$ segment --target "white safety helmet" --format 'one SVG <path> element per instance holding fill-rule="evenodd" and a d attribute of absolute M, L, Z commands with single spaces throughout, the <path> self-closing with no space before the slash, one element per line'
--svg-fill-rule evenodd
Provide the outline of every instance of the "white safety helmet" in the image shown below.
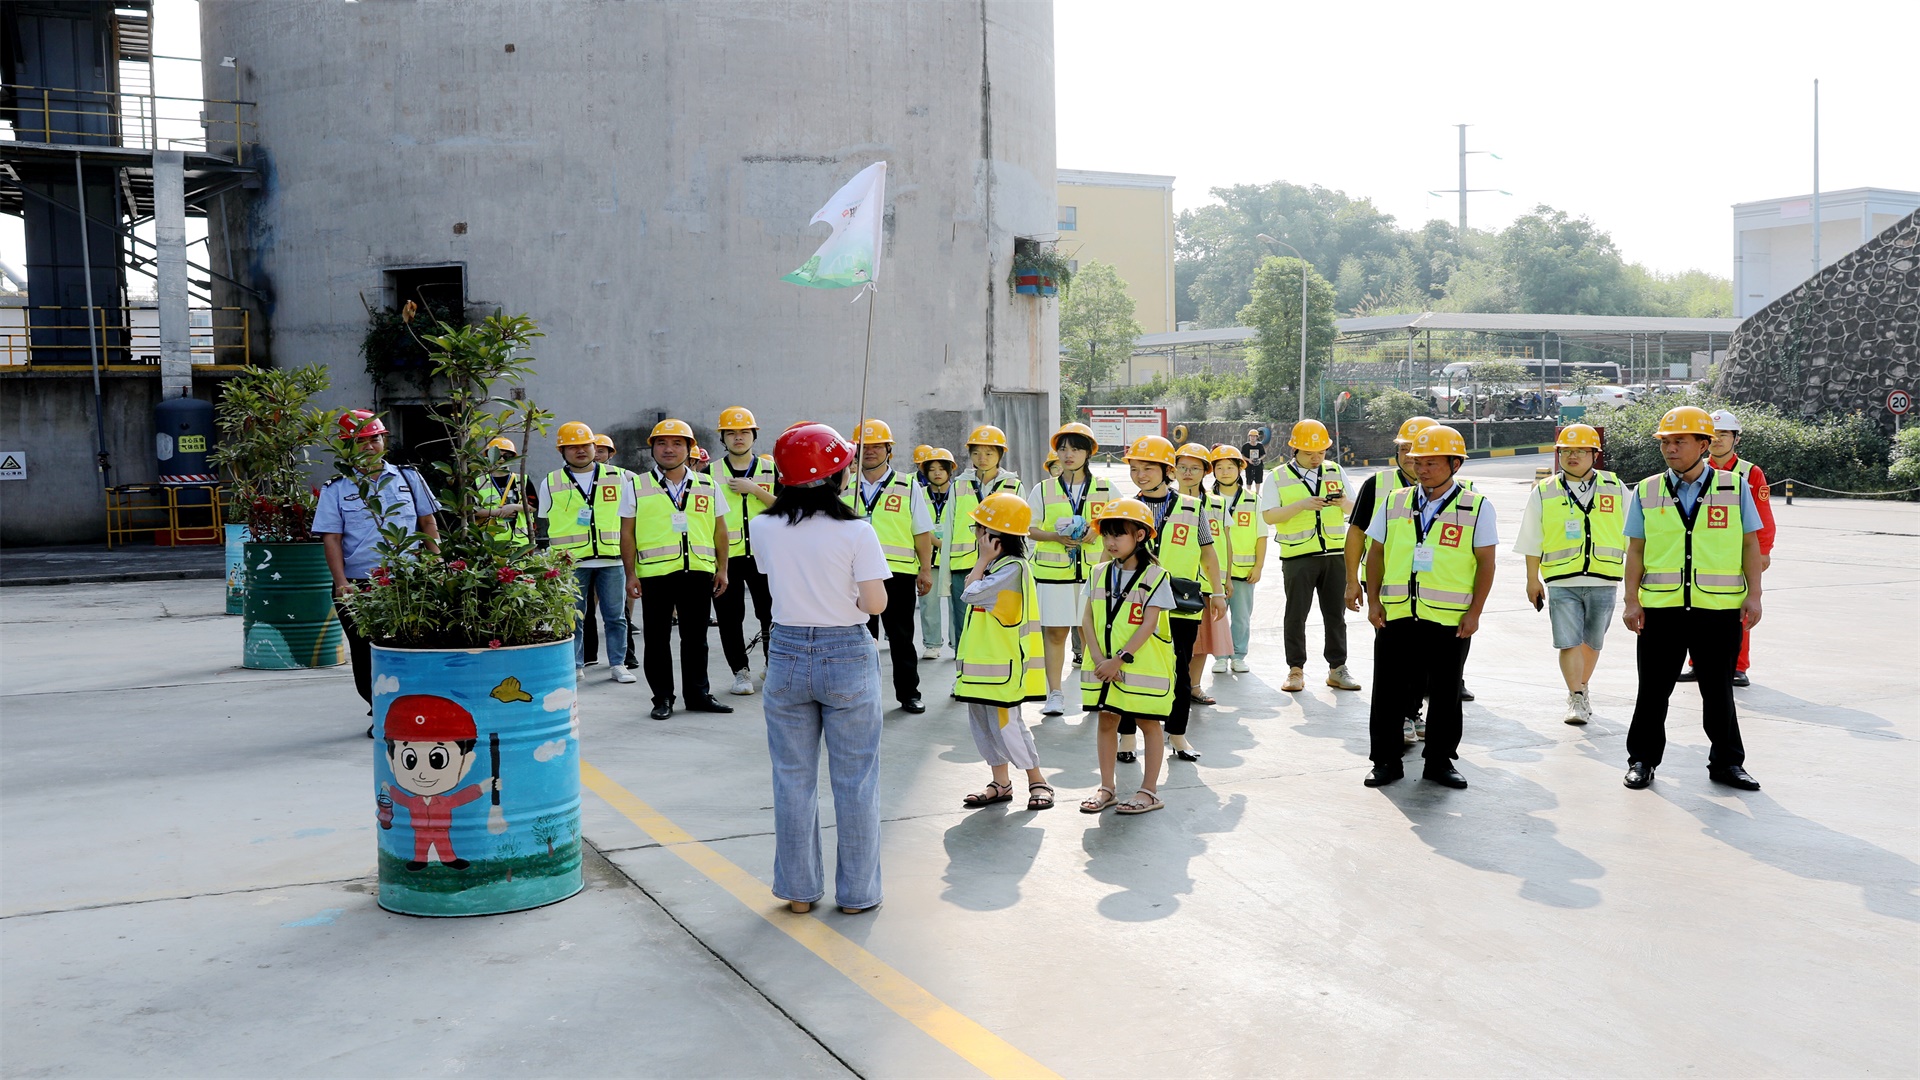
<path fill-rule="evenodd" d="M 1728 409 L 1715 410 L 1711 415 L 1711 421 L 1716 432 L 1725 432 L 1740 433 L 1742 429 L 1737 417 Z"/>

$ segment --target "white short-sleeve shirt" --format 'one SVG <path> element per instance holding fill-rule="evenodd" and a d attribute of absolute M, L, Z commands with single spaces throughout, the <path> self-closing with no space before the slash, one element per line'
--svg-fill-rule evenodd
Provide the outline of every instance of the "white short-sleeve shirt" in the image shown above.
<path fill-rule="evenodd" d="M 768 576 L 774 622 L 779 625 L 814 627 L 864 626 L 869 617 L 858 609 L 858 582 L 888 579 L 892 574 L 873 528 L 863 520 L 839 521 L 818 513 L 794 525 L 783 517 L 767 514 L 755 518 L 752 530 L 757 568 Z"/>

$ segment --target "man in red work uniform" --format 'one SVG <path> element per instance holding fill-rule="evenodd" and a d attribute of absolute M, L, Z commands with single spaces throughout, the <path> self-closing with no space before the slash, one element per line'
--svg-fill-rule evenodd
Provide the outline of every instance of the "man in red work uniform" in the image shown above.
<path fill-rule="evenodd" d="M 1715 430 L 1709 449 L 1709 463 L 1715 470 L 1735 472 L 1746 481 L 1755 501 L 1761 521 L 1758 538 L 1762 555 L 1761 564 L 1764 571 L 1770 564 L 1770 554 L 1775 543 L 1776 523 L 1771 506 L 1769 486 L 1764 473 L 1754 462 L 1741 459 L 1736 453 L 1741 437 L 1741 423 L 1730 410 L 1720 409 L 1711 414 Z M 1737 687 L 1750 686 L 1750 631 L 1744 629 L 1732 684 Z M 1695 681 L 1697 676 L 1690 659 L 1687 668 L 1679 677 L 1681 681 Z"/>
<path fill-rule="evenodd" d="M 455 854 L 450 837 L 454 808 L 482 798 L 482 785 L 457 786 L 474 765 L 477 730 L 471 714 L 456 702 L 434 695 L 413 694 L 396 697 L 387 709 L 384 731 L 388 759 L 394 780 L 380 785 L 381 796 L 407 808 L 414 837 L 413 859 L 405 865 L 410 872 L 424 870 L 433 850 L 437 848 L 439 861 L 451 869 L 464 870 L 471 864 Z M 488 782 L 495 791 L 499 788 L 499 777 L 491 777 Z"/>

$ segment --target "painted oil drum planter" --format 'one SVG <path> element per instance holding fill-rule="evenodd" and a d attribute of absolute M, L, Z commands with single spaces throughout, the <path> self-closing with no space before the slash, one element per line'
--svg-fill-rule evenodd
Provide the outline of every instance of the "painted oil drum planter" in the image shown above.
<path fill-rule="evenodd" d="M 285 669 L 331 667 L 348 662 L 345 640 L 333 602 L 331 577 L 321 543 L 249 543 L 244 546 L 243 666 L 252 669 Z"/>
<path fill-rule="evenodd" d="M 244 614 L 245 569 L 244 548 L 251 538 L 250 531 L 246 525 L 226 524 L 224 528 L 225 553 L 226 609 L 227 614 Z"/>
<path fill-rule="evenodd" d="M 548 643 L 492 649 L 436 650 L 372 647 L 375 730 L 375 810 L 377 819 L 379 904 L 387 910 L 424 917 L 497 914 L 541 906 L 567 898 L 582 889 L 578 707 L 572 640 Z"/>

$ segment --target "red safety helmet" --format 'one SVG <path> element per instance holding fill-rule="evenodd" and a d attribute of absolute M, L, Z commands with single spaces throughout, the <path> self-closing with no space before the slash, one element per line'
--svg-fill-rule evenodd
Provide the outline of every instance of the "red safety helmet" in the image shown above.
<path fill-rule="evenodd" d="M 784 486 L 803 487 L 819 485 L 846 469 L 854 457 L 854 447 L 833 428 L 825 424 L 809 422 L 798 424 L 784 432 L 776 441 L 772 450 L 778 483 Z"/>
<path fill-rule="evenodd" d="M 381 420 L 371 411 L 363 409 L 346 410 L 340 417 L 338 423 L 342 438 L 355 439 L 386 435 L 388 432 Z"/>
<path fill-rule="evenodd" d="M 453 742 L 477 740 L 477 732 L 474 720 L 468 710 L 452 700 L 435 695 L 411 694 L 398 697 L 389 705 L 385 718 L 384 737 L 389 740 L 411 742 Z"/>

